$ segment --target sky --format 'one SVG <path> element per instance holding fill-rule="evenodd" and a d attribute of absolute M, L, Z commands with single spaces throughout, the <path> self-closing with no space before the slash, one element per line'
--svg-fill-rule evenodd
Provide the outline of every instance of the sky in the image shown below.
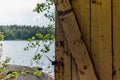
<path fill-rule="evenodd" d="M 39 14 L 35 12 L 33 12 L 33 10 L 35 7 L 37 3 L 45 2 L 42 0 L 0 0 L 0 25 L 12 25 L 16 24 L 21 25 L 35 25 L 42 26 L 49 22 L 44 16 L 44 14 L 40 13 Z"/>

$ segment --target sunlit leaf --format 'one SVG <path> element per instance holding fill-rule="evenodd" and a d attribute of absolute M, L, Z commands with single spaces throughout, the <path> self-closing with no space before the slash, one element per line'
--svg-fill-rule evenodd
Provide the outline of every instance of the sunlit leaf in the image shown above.
<path fill-rule="evenodd" d="M 40 71 L 36 71 L 32 74 L 37 75 L 39 75 L 43 73 Z"/>

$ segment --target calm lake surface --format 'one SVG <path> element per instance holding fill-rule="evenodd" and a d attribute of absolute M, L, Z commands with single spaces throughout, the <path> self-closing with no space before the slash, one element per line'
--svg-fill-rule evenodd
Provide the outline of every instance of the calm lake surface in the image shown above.
<path fill-rule="evenodd" d="M 27 41 L 1 41 L 2 45 L 3 43 L 3 48 L 2 55 L 3 53 L 2 59 L 4 59 L 7 57 L 5 56 L 10 57 L 11 57 L 10 65 L 11 64 L 19 65 L 28 66 L 38 66 L 43 68 L 43 72 L 50 73 L 48 74 L 54 75 L 54 67 L 55 66 L 51 65 L 51 63 L 46 56 L 47 56 L 52 60 L 54 60 L 55 50 L 54 45 L 55 47 L 54 43 L 52 44 L 50 48 L 50 52 L 43 54 L 41 60 L 40 59 L 39 64 L 36 64 L 32 59 L 35 54 L 35 52 L 37 48 L 32 48 L 27 51 L 24 51 L 24 49 L 27 45 Z M 42 48 L 43 44 L 42 41 L 40 43 Z"/>

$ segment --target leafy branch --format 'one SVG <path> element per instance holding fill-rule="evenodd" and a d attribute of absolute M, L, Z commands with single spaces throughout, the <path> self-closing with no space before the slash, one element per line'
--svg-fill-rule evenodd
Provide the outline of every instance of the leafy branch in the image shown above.
<path fill-rule="evenodd" d="M 33 59 L 37 64 L 38 62 L 41 58 L 43 53 L 48 53 L 50 50 L 50 45 L 54 42 L 55 38 L 55 35 L 48 34 L 44 35 L 43 35 L 39 33 L 36 34 L 36 35 L 31 38 L 28 39 L 28 46 L 23 50 L 29 50 L 29 48 L 33 48 L 37 47 L 36 52 L 35 50 L 35 55 L 34 55 Z M 35 9 L 34 8 L 33 12 L 42 13 L 44 13 L 44 15 L 50 22 L 47 27 L 51 30 L 51 28 L 55 26 L 55 14 L 53 10 L 54 10 L 53 6 L 54 8 L 54 0 L 46 0 L 45 2 L 41 3 L 37 3 Z M 40 38 L 44 44 L 42 49 L 40 49 L 40 45 L 41 47 L 40 42 Z M 47 58 L 49 59 L 48 56 Z"/>

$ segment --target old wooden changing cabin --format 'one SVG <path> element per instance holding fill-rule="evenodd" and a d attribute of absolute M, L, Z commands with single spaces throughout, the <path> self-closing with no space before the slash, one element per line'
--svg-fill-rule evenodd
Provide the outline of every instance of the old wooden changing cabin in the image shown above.
<path fill-rule="evenodd" d="M 55 0 L 56 12 L 56 56 L 55 75 L 55 80 L 120 80 L 120 0 Z"/>

